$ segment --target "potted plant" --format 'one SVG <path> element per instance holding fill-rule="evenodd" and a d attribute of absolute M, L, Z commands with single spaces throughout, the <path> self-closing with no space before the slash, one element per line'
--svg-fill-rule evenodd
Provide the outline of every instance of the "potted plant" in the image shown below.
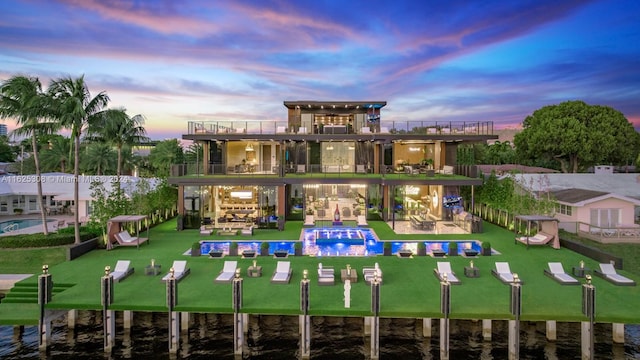
<path fill-rule="evenodd" d="M 458 243 L 454 241 L 450 241 L 452 242 L 449 242 L 448 253 L 449 256 L 457 256 L 458 254 Z"/>
<path fill-rule="evenodd" d="M 294 248 L 295 256 L 302 256 L 302 254 L 303 246 L 302 241 L 298 241 L 294 243 Z"/>
<path fill-rule="evenodd" d="M 482 242 L 481 247 L 483 256 L 491 256 L 491 246 L 490 242 L 486 241 L 484 242 Z"/>
<path fill-rule="evenodd" d="M 201 246 L 200 242 L 194 242 L 191 247 L 191 256 L 193 257 L 197 257 L 201 255 Z"/>
<path fill-rule="evenodd" d="M 260 255 L 263 256 L 268 256 L 269 254 L 269 249 L 270 245 L 269 242 L 264 241 L 264 242 L 261 243 L 260 248 Z"/>
<path fill-rule="evenodd" d="M 383 243 L 383 255 L 386 256 L 391 256 L 392 254 L 392 243 L 387 241 Z"/>
<path fill-rule="evenodd" d="M 238 254 L 238 243 L 234 241 L 230 243 L 229 250 L 229 256 L 237 256 Z"/>
<path fill-rule="evenodd" d="M 426 245 L 424 241 L 421 241 L 417 243 L 417 255 L 420 256 L 426 256 Z"/>

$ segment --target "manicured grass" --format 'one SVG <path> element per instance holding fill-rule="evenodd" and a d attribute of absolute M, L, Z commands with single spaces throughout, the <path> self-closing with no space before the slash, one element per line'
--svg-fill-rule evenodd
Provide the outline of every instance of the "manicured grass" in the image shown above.
<path fill-rule="evenodd" d="M 263 266 L 263 277 L 243 279 L 243 311 L 255 314 L 299 314 L 299 286 L 304 268 L 310 270 L 311 315 L 359 316 L 370 315 L 370 289 L 362 280 L 362 268 L 378 262 L 383 273 L 381 289 L 381 317 L 440 317 L 440 283 L 433 274 L 437 261 L 449 261 L 463 284 L 451 287 L 452 309 L 451 318 L 478 319 L 509 319 L 510 287 L 501 283 L 489 273 L 496 261 L 507 261 L 523 281 L 522 290 L 523 297 L 522 320 L 585 321 L 581 311 L 581 286 L 560 285 L 543 274 L 548 261 L 561 261 L 568 272 L 582 260 L 592 269 L 598 266 L 595 262 L 567 249 L 555 250 L 548 246 L 531 247 L 527 250 L 523 244 L 514 244 L 513 233 L 490 224 L 484 224 L 484 234 L 456 235 L 395 235 L 385 223 L 372 221 L 370 225 L 382 240 L 405 240 L 428 239 L 450 240 L 476 239 L 490 242 L 500 255 L 472 259 L 482 274 L 479 278 L 465 278 L 462 269 L 471 259 L 457 256 L 442 260 L 429 257 L 400 258 L 396 257 L 289 257 L 293 271 L 291 282 L 286 285 L 270 284 L 270 278 L 278 261 L 270 257 L 257 257 L 258 264 Z M 151 242 L 139 249 L 121 247 L 110 251 L 96 250 L 73 261 L 60 263 L 50 268 L 55 285 L 74 285 L 56 294 L 48 307 L 52 309 L 100 309 L 100 280 L 105 265 L 114 266 L 118 259 L 130 260 L 136 273 L 115 286 L 114 310 L 166 311 L 165 285 L 160 279 L 168 270 L 174 260 L 187 260 L 192 272 L 178 284 L 178 311 L 221 313 L 231 313 L 231 284 L 214 284 L 214 279 L 222 268 L 225 260 L 236 260 L 244 275 L 252 260 L 229 257 L 215 259 L 182 255 L 196 240 L 223 238 L 214 236 L 202 238 L 197 230 L 175 231 L 175 220 L 152 228 L 150 236 Z M 594 276 L 593 282 L 597 289 L 597 322 L 640 323 L 640 287 L 619 287 Z M 234 240 L 299 240 L 302 222 L 288 221 L 284 231 L 270 230 L 257 230 L 254 236 L 234 236 Z M 339 279 L 339 272 L 347 263 L 358 272 L 359 281 L 351 286 L 351 308 L 345 310 L 343 301 L 344 289 Z M 317 286 L 317 262 L 336 268 L 336 286 Z M 146 276 L 143 269 L 152 259 L 162 266 L 162 275 Z M 15 318 L 14 308 L 0 304 L 0 322 Z M 36 314 L 24 315 L 24 322 L 32 322 Z M 36 282 L 36 276 L 22 281 L 22 285 Z M 640 277 L 621 271 L 638 282 Z"/>
<path fill-rule="evenodd" d="M 0 250 L 0 273 L 5 274 L 19 274 L 40 273 L 43 264 L 56 265 L 66 261 L 66 246 L 60 246 L 56 247 L 46 248 L 4 249 Z"/>

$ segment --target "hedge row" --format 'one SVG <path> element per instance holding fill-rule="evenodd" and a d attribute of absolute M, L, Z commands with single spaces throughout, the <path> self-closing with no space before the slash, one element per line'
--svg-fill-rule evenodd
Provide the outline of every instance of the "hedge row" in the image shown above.
<path fill-rule="evenodd" d="M 58 233 L 51 233 L 46 236 L 42 233 L 17 235 L 11 236 L 0 237 L 0 248 L 18 248 L 41 247 L 59 246 L 73 244 L 75 240 L 73 232 L 70 233 L 60 232 Z M 94 233 L 81 229 L 80 238 L 82 242 L 83 242 L 96 237 Z"/>

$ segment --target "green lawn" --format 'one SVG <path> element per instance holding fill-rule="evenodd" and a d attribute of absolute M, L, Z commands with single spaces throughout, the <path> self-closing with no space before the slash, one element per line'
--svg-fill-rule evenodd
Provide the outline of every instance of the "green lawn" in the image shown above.
<path fill-rule="evenodd" d="M 361 279 L 361 268 L 378 262 L 383 272 L 383 283 L 381 287 L 381 317 L 439 317 L 440 285 L 433 273 L 437 260 L 430 257 L 403 259 L 396 257 L 290 257 L 293 275 L 289 285 L 274 285 L 269 282 L 277 261 L 270 257 L 257 257 L 258 264 L 263 266 L 263 278 L 244 278 L 243 311 L 256 314 L 299 314 L 299 286 L 303 269 L 308 269 L 311 281 L 311 315 L 361 316 L 370 314 L 370 289 Z M 186 259 L 192 272 L 179 283 L 178 311 L 221 313 L 231 313 L 231 284 L 214 284 L 214 279 L 222 268 L 224 260 L 237 260 L 244 273 L 252 261 L 233 257 L 214 259 L 207 257 L 189 257 L 182 255 L 194 241 L 203 239 L 197 230 L 175 231 L 175 220 L 151 229 L 151 242 L 140 249 L 120 247 L 110 251 L 96 250 L 73 261 L 58 263 L 50 268 L 57 292 L 48 306 L 52 309 L 100 309 L 100 280 L 105 265 L 114 266 L 118 259 L 131 260 L 135 273 L 124 281 L 115 285 L 114 310 L 165 311 L 165 285 L 158 276 L 145 276 L 144 268 L 152 258 L 162 265 L 163 275 L 174 260 Z M 483 234 L 459 235 L 397 235 L 383 222 L 370 222 L 371 226 L 382 240 L 451 239 L 476 239 L 490 242 L 500 255 L 474 258 L 475 265 L 480 268 L 481 277 L 469 279 L 463 276 L 463 267 L 469 264 L 469 259 L 462 257 L 448 257 L 453 269 L 462 280 L 462 285 L 452 285 L 452 318 L 477 319 L 509 319 L 510 287 L 501 283 L 489 273 L 496 261 L 507 261 L 523 281 L 522 290 L 523 297 L 522 320 L 585 321 L 581 311 L 581 286 L 563 286 L 545 276 L 543 271 L 548 261 L 561 261 L 567 271 L 582 259 L 590 269 L 598 266 L 595 262 L 567 249 L 555 250 L 548 246 L 527 248 L 519 243 L 515 245 L 512 232 L 485 223 Z M 640 287 L 619 287 L 595 277 L 593 281 L 597 289 L 597 322 L 640 323 Z M 349 264 L 359 272 L 359 281 L 351 286 L 351 309 L 344 309 L 343 286 L 338 281 L 335 286 L 317 286 L 317 262 L 339 269 Z M 35 307 L 23 309 L 21 304 L 1 303 L 0 308 L 0 324 L 32 323 L 36 316 Z M 284 231 L 257 230 L 254 237 L 235 236 L 236 240 L 299 240 L 302 222 L 288 221 Z M 36 277 L 20 282 L 21 287 L 34 288 Z M 640 276 L 621 271 L 638 282 Z M 217 235 L 205 239 L 221 239 Z M 0 272 L 4 272 L 4 264 L 0 264 Z"/>

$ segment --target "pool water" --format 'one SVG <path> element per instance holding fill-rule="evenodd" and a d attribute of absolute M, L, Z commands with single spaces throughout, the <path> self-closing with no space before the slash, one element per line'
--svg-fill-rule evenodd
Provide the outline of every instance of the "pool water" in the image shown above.
<path fill-rule="evenodd" d="M 42 220 L 38 219 L 18 219 L 20 220 L 15 220 L 0 222 L 0 233 L 9 233 L 16 230 L 20 230 L 26 228 L 34 226 L 42 225 Z"/>
<path fill-rule="evenodd" d="M 383 243 L 377 237 L 373 230 L 365 228 L 318 229 L 314 228 L 303 229 L 300 240 L 303 244 L 303 254 L 315 256 L 374 256 L 383 253 Z M 229 253 L 230 241 L 201 241 L 201 254 L 206 255 L 213 250 Z M 292 254 L 294 253 L 294 241 L 286 242 L 270 242 L 269 253 L 272 254 L 276 251 L 287 251 Z M 392 253 L 396 253 L 401 250 L 410 250 L 416 255 L 418 241 L 410 242 L 393 241 L 392 246 Z M 427 253 L 437 250 L 448 251 L 450 241 L 441 242 L 433 241 L 424 241 Z M 461 255 L 465 250 L 469 249 L 481 252 L 481 243 L 477 241 L 456 241 L 458 245 L 458 250 Z M 238 255 L 247 250 L 252 250 L 259 253 L 261 242 L 238 242 Z"/>

